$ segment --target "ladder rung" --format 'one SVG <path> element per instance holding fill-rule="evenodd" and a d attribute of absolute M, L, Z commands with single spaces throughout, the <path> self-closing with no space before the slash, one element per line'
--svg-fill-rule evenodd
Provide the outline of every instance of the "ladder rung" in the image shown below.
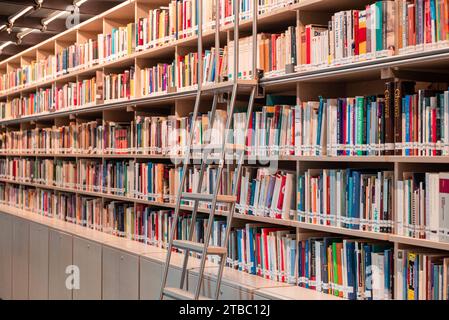
<path fill-rule="evenodd" d="M 229 143 L 225 145 L 226 152 L 227 151 L 245 151 L 245 145 L 241 144 L 229 144 Z M 222 145 L 212 145 L 210 144 L 203 147 L 203 151 L 208 151 L 208 152 L 212 151 L 219 152 L 222 150 Z"/>
<path fill-rule="evenodd" d="M 194 300 L 195 295 L 191 292 L 179 288 L 169 287 L 165 287 L 163 290 L 164 295 L 171 298 L 178 300 Z M 212 300 L 204 296 L 199 296 L 199 300 Z"/>
<path fill-rule="evenodd" d="M 195 242 L 186 240 L 173 240 L 173 246 L 180 249 L 187 249 L 194 252 L 201 253 L 202 253 L 204 248 L 204 244 L 202 243 Z M 223 247 L 213 246 L 208 246 L 207 253 L 209 255 L 220 255 L 225 254 L 227 250 Z"/>
<path fill-rule="evenodd" d="M 182 198 L 188 200 L 195 200 L 208 202 L 212 202 L 214 197 L 212 194 L 205 194 L 193 193 L 183 192 L 182 194 Z M 236 202 L 237 199 L 236 196 L 228 195 L 218 195 L 217 198 L 217 202 L 220 203 L 231 203 Z"/>
<path fill-rule="evenodd" d="M 202 86 L 202 91 L 222 92 L 226 92 L 232 89 L 234 82 L 230 80 L 231 81 L 227 81 L 216 83 L 206 84 Z M 237 84 L 240 86 L 247 87 L 253 87 L 257 85 L 259 81 L 255 80 L 239 80 L 241 79 L 237 80 Z"/>

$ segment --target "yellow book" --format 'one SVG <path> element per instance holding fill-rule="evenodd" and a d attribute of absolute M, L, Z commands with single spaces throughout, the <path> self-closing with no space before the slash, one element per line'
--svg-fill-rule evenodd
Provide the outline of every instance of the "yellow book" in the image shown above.
<path fill-rule="evenodd" d="M 408 271 L 407 282 L 407 299 L 410 300 L 415 300 L 415 279 L 417 276 L 416 272 L 417 268 L 415 267 L 417 262 L 416 259 L 416 254 L 414 253 L 410 253 L 410 251 L 407 255 L 407 267 Z"/>

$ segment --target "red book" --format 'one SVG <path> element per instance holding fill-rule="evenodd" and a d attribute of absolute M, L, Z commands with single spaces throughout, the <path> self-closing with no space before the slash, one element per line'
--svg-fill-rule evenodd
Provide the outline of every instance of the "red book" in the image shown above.
<path fill-rule="evenodd" d="M 261 252 L 260 243 L 261 237 L 260 233 L 257 233 L 256 236 L 256 271 L 257 275 L 262 276 L 261 259 Z"/>
<path fill-rule="evenodd" d="M 414 45 L 416 44 L 415 27 L 415 5 L 413 4 L 409 4 L 408 7 L 408 44 L 410 45 Z"/>
<path fill-rule="evenodd" d="M 311 25 L 307 25 L 306 28 L 306 64 L 310 64 L 311 62 L 311 30 L 312 26 Z"/>
<path fill-rule="evenodd" d="M 425 43 L 431 43 L 432 41 L 432 36 L 431 19 L 430 0 L 425 0 L 424 7 L 424 11 L 425 25 L 424 23 L 425 29 Z"/>
<path fill-rule="evenodd" d="M 276 208 L 280 211 L 278 212 L 280 213 L 276 212 L 276 218 L 280 219 L 282 218 L 282 214 L 281 213 L 283 208 L 283 204 L 285 191 L 286 175 L 284 174 L 280 175 L 277 175 L 276 179 L 281 179 L 281 185 L 278 201 Z"/>

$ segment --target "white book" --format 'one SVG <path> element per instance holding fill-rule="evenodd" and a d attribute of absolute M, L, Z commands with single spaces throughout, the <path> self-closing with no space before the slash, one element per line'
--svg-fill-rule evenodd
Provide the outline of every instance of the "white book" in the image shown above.
<path fill-rule="evenodd" d="M 404 235 L 404 224 L 403 226 L 404 220 L 404 189 L 404 185 L 403 181 L 399 180 L 397 182 L 396 194 L 397 198 L 396 207 L 396 215 L 397 227 L 396 231 L 398 235 Z"/>

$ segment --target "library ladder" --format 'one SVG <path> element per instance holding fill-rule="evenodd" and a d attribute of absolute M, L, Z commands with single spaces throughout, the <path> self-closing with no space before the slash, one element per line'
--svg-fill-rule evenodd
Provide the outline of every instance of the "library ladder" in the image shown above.
<path fill-rule="evenodd" d="M 193 120 L 197 118 L 201 98 L 202 94 L 213 93 L 212 107 L 209 116 L 209 128 L 213 128 L 214 124 L 217 105 L 220 97 L 223 93 L 230 93 L 227 102 L 227 117 L 224 137 L 219 145 L 211 145 L 211 132 L 206 133 L 198 184 L 196 188 L 196 193 L 183 192 L 189 163 L 192 158 L 192 143 L 194 135 L 194 120 L 190 124 L 190 133 L 183 165 L 183 170 L 177 196 L 175 211 L 171 227 L 167 255 L 161 287 L 160 299 L 166 297 L 178 300 L 189 300 L 208 299 L 200 295 L 207 258 L 211 255 L 220 257 L 214 298 L 218 299 L 220 292 L 221 281 L 227 257 L 227 248 L 237 197 L 237 184 L 240 179 L 244 160 L 245 146 L 227 143 L 232 125 L 237 95 L 242 92 L 249 93 L 249 96 L 244 133 L 246 137 L 253 106 L 258 88 L 255 57 L 257 56 L 257 0 L 253 0 L 253 34 L 252 38 L 253 44 L 253 55 L 252 72 L 253 80 L 238 80 L 239 52 L 239 26 L 238 19 L 234 19 L 234 48 L 233 79 L 229 81 L 219 82 L 218 76 L 215 77 L 215 83 L 202 86 L 203 73 L 202 42 L 202 28 L 198 28 L 198 75 L 199 79 L 193 115 Z M 210 246 L 210 241 L 217 202 L 227 204 L 229 209 L 226 219 L 226 231 L 222 246 Z M 234 151 L 237 156 L 237 169 L 231 195 L 218 195 L 226 157 L 229 151 Z M 188 232 L 188 240 L 176 240 L 175 237 L 181 203 L 186 199 L 194 202 L 191 221 Z M 184 251 L 182 272 L 179 287 L 168 287 L 167 282 L 172 251 L 175 247 Z M 185 289 L 185 280 L 187 276 L 187 269 L 190 252 L 195 252 L 201 255 L 198 282 L 194 293 Z M 203 243 L 192 241 L 195 233 L 195 223 L 200 201 L 209 203 L 209 215 Z M 204 176 L 208 167 L 212 151 L 219 153 L 218 161 L 217 176 L 212 194 L 201 193 Z M 220 31 L 219 14 L 215 14 L 215 48 L 220 48 Z M 198 11 L 198 25 L 202 26 L 202 1 L 200 1 Z M 234 12 L 234 17 L 239 17 L 239 1 L 235 1 Z M 219 61 L 219 50 L 215 49 L 215 61 Z M 215 6 L 219 9 L 219 1 L 216 0 Z"/>

